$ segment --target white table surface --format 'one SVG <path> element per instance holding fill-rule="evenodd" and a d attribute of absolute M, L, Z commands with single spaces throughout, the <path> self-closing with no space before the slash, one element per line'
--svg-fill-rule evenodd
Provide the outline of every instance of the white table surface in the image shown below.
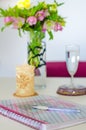
<path fill-rule="evenodd" d="M 57 89 L 60 85 L 67 84 L 70 82 L 70 78 L 47 78 L 46 84 L 47 82 L 47 87 L 44 89 L 38 89 L 35 91 L 39 93 L 38 94 L 52 95 L 58 97 L 62 98 L 62 99 L 74 101 L 74 102 L 86 105 L 86 95 L 82 96 L 65 96 L 56 94 Z M 16 82 L 15 78 L 0 78 L 0 99 L 7 99 L 12 98 L 16 98 L 18 97 L 14 97 L 13 94 L 15 92 L 16 88 Z M 33 129 L 22 124 L 12 120 L 6 117 L 0 115 L 0 130 L 7 130 L 5 129 L 10 130 L 33 130 Z M 86 123 L 85 123 L 83 124 L 82 124 L 75 126 L 63 129 L 64 130 L 86 130 Z M 74 80 L 76 84 L 80 84 L 86 86 L 86 78 L 75 78 L 75 80 Z"/>

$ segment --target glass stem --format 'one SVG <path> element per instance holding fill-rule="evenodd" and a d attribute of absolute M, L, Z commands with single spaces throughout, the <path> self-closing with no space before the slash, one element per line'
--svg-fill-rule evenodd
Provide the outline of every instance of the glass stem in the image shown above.
<path fill-rule="evenodd" d="M 75 76 L 71 75 L 71 87 L 74 87 L 74 84 L 73 79 L 74 81 L 74 77 Z"/>

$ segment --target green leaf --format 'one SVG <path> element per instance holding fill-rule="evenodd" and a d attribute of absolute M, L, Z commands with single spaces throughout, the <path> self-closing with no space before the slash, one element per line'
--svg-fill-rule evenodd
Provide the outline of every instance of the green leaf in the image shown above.
<path fill-rule="evenodd" d="M 6 24 L 1 28 L 1 31 L 4 31 L 5 28 L 11 25 L 10 24 L 10 23 Z"/>
<path fill-rule="evenodd" d="M 4 17 L 5 15 L 5 10 L 1 8 L 0 9 L 0 17 Z"/>
<path fill-rule="evenodd" d="M 51 11 L 50 16 L 48 16 L 48 19 L 53 21 L 57 21 L 59 18 L 57 14 L 57 12 L 52 13 Z"/>
<path fill-rule="evenodd" d="M 18 29 L 19 36 L 21 37 L 22 36 L 21 33 L 21 29 Z"/>
<path fill-rule="evenodd" d="M 1 29 L 2 33 L 4 31 L 5 27 L 4 25 Z"/>
<path fill-rule="evenodd" d="M 48 31 L 49 36 L 49 40 L 53 39 L 53 35 L 52 31 Z"/>
<path fill-rule="evenodd" d="M 60 3 L 59 3 L 55 0 L 54 1 L 58 7 L 59 6 L 60 6 L 64 4 L 64 2 Z"/>

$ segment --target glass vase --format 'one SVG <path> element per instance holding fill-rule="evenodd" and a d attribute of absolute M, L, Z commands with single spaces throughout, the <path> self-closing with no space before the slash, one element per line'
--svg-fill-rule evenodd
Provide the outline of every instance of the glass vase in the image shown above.
<path fill-rule="evenodd" d="M 45 34 L 43 32 L 35 31 L 31 31 L 30 33 L 29 31 L 28 38 L 27 51 L 28 49 L 27 56 L 28 64 L 36 66 L 35 67 L 35 89 L 39 89 L 47 87 L 46 86 L 46 49 Z"/>

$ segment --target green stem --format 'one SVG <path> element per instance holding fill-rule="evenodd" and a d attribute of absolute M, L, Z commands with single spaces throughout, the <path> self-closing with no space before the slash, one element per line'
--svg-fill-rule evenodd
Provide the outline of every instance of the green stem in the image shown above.
<path fill-rule="evenodd" d="M 28 44 L 28 64 L 36 66 L 34 67 L 37 68 L 41 66 L 41 61 L 45 62 L 43 60 L 44 50 L 43 51 L 42 53 L 42 49 L 45 49 L 43 48 L 42 41 L 45 35 L 44 34 L 44 33 L 37 31 L 30 31 L 30 40 Z M 42 64 L 44 64 L 43 62 Z"/>

